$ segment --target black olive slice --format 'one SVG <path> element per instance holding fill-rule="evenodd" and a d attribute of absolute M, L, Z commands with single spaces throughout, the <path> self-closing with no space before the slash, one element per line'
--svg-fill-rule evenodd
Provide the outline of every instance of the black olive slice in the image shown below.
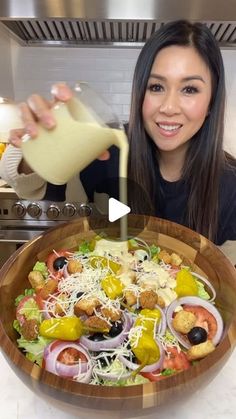
<path fill-rule="evenodd" d="M 67 261 L 66 257 L 62 256 L 61 256 L 57 258 L 56 258 L 53 263 L 53 268 L 58 271 L 58 270 L 62 269 L 65 264 L 67 263 Z"/>
<path fill-rule="evenodd" d="M 195 326 L 197 327 L 193 327 L 188 333 L 187 336 L 191 344 L 196 345 L 205 342 L 207 339 L 207 332 L 204 328 Z"/>

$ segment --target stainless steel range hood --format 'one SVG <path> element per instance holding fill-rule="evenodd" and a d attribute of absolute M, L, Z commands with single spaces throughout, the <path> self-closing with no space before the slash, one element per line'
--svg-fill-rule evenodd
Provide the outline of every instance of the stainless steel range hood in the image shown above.
<path fill-rule="evenodd" d="M 85 46 L 140 47 L 149 38 L 151 34 L 163 24 L 168 21 L 184 18 L 205 23 L 211 30 L 221 47 L 236 48 L 236 0 L 196 0 L 26 0 L 22 1 L 16 0 L 0 0 L 0 24 L 9 31 L 11 35 L 22 45 L 27 46 L 70 46 L 77 47 Z"/>

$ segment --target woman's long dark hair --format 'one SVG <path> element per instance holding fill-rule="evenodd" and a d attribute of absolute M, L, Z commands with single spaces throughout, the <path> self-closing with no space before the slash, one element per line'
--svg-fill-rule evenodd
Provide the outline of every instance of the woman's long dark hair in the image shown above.
<path fill-rule="evenodd" d="M 155 167 L 158 163 L 156 156 L 156 147 L 144 129 L 142 114 L 142 106 L 152 66 L 158 52 L 162 49 L 172 45 L 185 46 L 193 46 L 210 69 L 212 84 L 212 95 L 209 109 L 209 113 L 200 129 L 190 141 L 181 177 L 187 182 L 190 192 L 188 202 L 185 224 L 214 241 L 217 233 L 219 205 L 218 201 L 220 177 L 227 158 L 223 150 L 224 113 L 225 107 L 225 82 L 223 60 L 217 43 L 210 31 L 204 24 L 198 23 L 193 24 L 187 21 L 182 21 L 170 22 L 162 27 L 147 41 L 140 54 L 135 68 L 132 91 L 131 109 L 128 134 L 130 143 L 129 168 L 129 178 L 135 181 L 148 193 L 150 201 L 153 205 L 152 213 L 154 213 L 155 191 L 154 186 L 156 182 Z"/>

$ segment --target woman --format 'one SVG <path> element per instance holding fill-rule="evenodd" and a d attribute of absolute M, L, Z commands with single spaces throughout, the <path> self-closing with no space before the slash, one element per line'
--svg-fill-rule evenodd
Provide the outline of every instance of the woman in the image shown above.
<path fill-rule="evenodd" d="M 227 240 L 236 240 L 236 160 L 224 152 L 222 147 L 224 119 L 225 93 L 224 68 L 219 48 L 213 36 L 207 27 L 199 23 L 192 24 L 186 21 L 178 21 L 166 24 L 150 38 L 142 49 L 135 68 L 128 136 L 130 144 L 129 167 L 129 178 L 139 184 L 147 192 L 151 205 L 150 213 L 188 226 L 204 235 L 217 244 L 221 244 Z M 13 151 L 10 146 L 2 161 L 1 175 L 14 187 L 21 196 L 29 198 L 38 198 L 63 199 L 65 187 L 57 187 L 47 184 L 35 174 L 30 169 L 21 158 L 20 149 Z M 50 112 L 50 104 L 38 95 L 32 95 L 26 104 L 20 105 L 26 130 L 12 131 L 10 141 L 13 146 L 20 147 L 22 133 L 28 132 L 32 138 L 37 137 L 36 119 L 50 130 L 56 125 Z M 90 199 L 96 188 L 92 180 L 100 176 L 103 181 L 117 166 L 117 154 L 112 148 L 109 159 L 108 151 L 102 158 L 106 161 L 96 161 L 81 173 L 82 182 Z M 67 101 L 72 93 L 64 84 L 54 85 L 52 92 L 55 99 Z M 131 197 L 137 212 L 142 212 L 142 202 L 138 202 L 136 197 Z"/>

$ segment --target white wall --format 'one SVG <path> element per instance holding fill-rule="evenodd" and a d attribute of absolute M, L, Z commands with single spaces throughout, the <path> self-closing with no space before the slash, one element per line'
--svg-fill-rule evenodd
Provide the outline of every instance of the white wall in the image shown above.
<path fill-rule="evenodd" d="M 134 67 L 139 53 L 139 49 L 119 49 L 97 48 L 61 48 L 21 47 L 12 40 L 12 55 L 13 75 L 15 98 L 18 100 L 23 100 L 30 94 L 34 92 L 39 92 L 48 97 L 51 85 L 56 81 L 65 81 L 73 84 L 75 81 L 82 80 L 89 82 L 107 101 L 123 121 L 127 121 L 129 113 L 130 94 Z M 225 148 L 232 153 L 236 155 L 236 140 L 235 136 L 236 130 L 236 50 L 223 50 L 222 53 L 225 64 L 227 88 L 227 104 Z"/>
<path fill-rule="evenodd" d="M 236 50 L 223 50 L 222 53 L 225 65 L 226 79 L 227 100 L 226 107 L 225 143 L 225 148 L 232 154 L 236 156 Z"/>
<path fill-rule="evenodd" d="M 0 96 L 10 98 L 14 98 L 13 81 L 12 77 L 11 54 L 11 47 L 10 40 L 8 35 L 5 31 L 0 24 L 0 55 L 1 59 L 0 68 Z"/>
<path fill-rule="evenodd" d="M 100 93 L 112 107 L 122 120 L 127 120 L 129 113 L 130 95 L 133 71 L 136 60 L 139 53 L 139 49 L 118 49 L 96 48 L 61 48 L 21 47 L 12 42 L 12 50 L 14 89 L 17 100 L 22 100 L 30 94 L 34 92 L 38 92 L 50 98 L 50 86 L 56 81 L 65 81 L 72 85 L 77 81 L 81 80 L 86 81 Z"/>

